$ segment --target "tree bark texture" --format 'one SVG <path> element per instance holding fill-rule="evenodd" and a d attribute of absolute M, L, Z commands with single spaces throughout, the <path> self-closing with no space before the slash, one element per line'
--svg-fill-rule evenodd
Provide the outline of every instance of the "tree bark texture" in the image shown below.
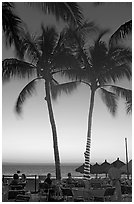
<path fill-rule="evenodd" d="M 91 132 L 92 120 L 92 116 L 94 104 L 94 100 L 95 92 L 94 90 L 91 90 L 91 94 L 90 105 L 88 119 L 88 126 L 87 139 L 86 148 L 86 152 L 84 153 L 85 155 L 84 154 L 85 158 L 84 173 L 84 178 L 87 179 L 91 178 L 90 177 L 90 158 L 91 142 Z"/>
<path fill-rule="evenodd" d="M 52 128 L 53 140 L 54 155 L 55 159 L 55 164 L 56 174 L 56 178 L 57 180 L 61 180 L 61 176 L 60 161 L 59 155 L 58 142 L 57 135 L 56 126 L 54 118 L 54 114 L 53 113 L 51 100 L 50 93 L 49 82 L 46 81 L 45 83 L 46 97 L 47 104 L 48 108 L 49 115 L 51 127 Z"/>

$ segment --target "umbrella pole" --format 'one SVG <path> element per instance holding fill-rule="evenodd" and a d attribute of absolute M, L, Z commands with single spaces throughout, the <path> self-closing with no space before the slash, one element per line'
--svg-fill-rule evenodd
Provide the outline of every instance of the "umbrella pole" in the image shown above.
<path fill-rule="evenodd" d="M 127 179 L 129 179 L 129 175 L 128 162 L 128 157 L 127 144 L 127 138 L 125 138 L 125 142 L 126 150 L 126 159 L 127 171 Z"/>

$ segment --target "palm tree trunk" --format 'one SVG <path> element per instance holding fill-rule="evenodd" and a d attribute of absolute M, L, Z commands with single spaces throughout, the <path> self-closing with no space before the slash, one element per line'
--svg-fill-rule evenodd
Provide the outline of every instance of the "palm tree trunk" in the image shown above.
<path fill-rule="evenodd" d="M 49 116 L 52 129 L 53 139 L 54 154 L 55 160 L 56 176 L 56 178 L 57 180 L 61 180 L 61 176 L 60 163 L 59 153 L 58 146 L 57 134 L 55 121 L 54 119 L 54 115 L 53 113 L 51 100 L 50 95 L 49 83 L 46 81 L 45 83 L 46 97 L 47 104 L 48 108 Z"/>
<path fill-rule="evenodd" d="M 90 105 L 89 111 L 88 122 L 88 126 L 87 139 L 86 150 L 85 154 L 85 158 L 84 173 L 84 177 L 85 179 L 89 179 L 90 177 L 90 155 L 91 139 L 91 133 L 92 117 L 93 109 L 94 105 L 94 101 L 95 91 L 93 90 L 91 90 L 91 94 Z"/>

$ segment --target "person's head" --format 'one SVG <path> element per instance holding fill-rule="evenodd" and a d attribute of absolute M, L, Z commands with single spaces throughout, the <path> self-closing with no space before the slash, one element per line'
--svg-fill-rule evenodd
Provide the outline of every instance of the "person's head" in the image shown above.
<path fill-rule="evenodd" d="M 19 178 L 18 174 L 14 174 L 13 177 L 14 180 L 18 180 Z"/>
<path fill-rule="evenodd" d="M 49 172 L 47 175 L 47 178 L 51 178 L 51 174 Z"/>
<path fill-rule="evenodd" d="M 71 173 L 68 173 L 68 177 L 70 178 L 71 177 Z"/>
<path fill-rule="evenodd" d="M 21 174 L 23 175 L 21 176 L 23 180 L 26 180 L 26 175 L 25 174 Z"/>

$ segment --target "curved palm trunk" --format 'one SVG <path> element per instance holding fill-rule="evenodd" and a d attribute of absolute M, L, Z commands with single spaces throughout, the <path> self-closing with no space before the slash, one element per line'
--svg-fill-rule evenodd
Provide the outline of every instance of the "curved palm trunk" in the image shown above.
<path fill-rule="evenodd" d="M 91 94 L 90 105 L 89 111 L 88 122 L 88 126 L 87 139 L 86 150 L 85 154 L 85 158 L 84 173 L 84 177 L 85 179 L 89 179 L 90 177 L 90 155 L 91 139 L 91 133 L 92 117 L 93 109 L 94 105 L 94 101 L 95 91 L 93 90 L 91 90 Z"/>
<path fill-rule="evenodd" d="M 61 179 L 60 161 L 59 155 L 58 144 L 57 135 L 56 126 L 54 118 L 54 114 L 53 113 L 51 100 L 50 95 L 49 83 L 47 82 L 45 82 L 46 98 L 48 108 L 50 121 L 52 129 L 53 139 L 53 143 L 54 153 L 55 161 L 56 175 L 56 179 L 59 180 Z"/>

